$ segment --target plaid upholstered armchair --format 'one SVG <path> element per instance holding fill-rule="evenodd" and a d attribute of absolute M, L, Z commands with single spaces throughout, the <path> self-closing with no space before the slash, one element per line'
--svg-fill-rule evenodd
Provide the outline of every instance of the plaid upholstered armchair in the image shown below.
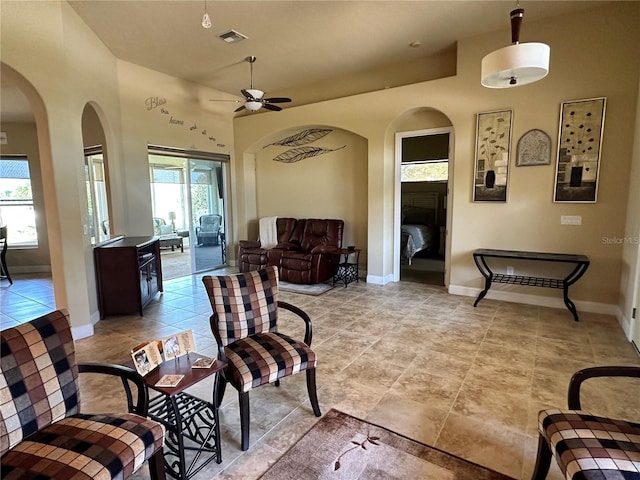
<path fill-rule="evenodd" d="M 141 377 L 134 371 L 122 366 L 102 364 L 77 364 L 67 310 L 59 310 L 14 328 L 1 331 L 0 428 L 0 449 L 1 479 L 6 480 L 20 479 L 57 480 L 80 479 L 126 479 L 149 459 L 150 476 L 154 479 L 165 479 L 163 451 L 164 431 L 162 425 L 146 418 L 148 398 L 148 392 Z M 129 413 L 115 414 L 81 414 L 78 381 L 78 372 L 91 372 L 120 376 L 125 388 Z M 134 404 L 128 381 L 136 386 L 137 400 Z"/>
<path fill-rule="evenodd" d="M 221 404 L 227 381 L 238 390 L 240 407 L 241 431 L 241 448 L 246 451 L 249 447 L 249 391 L 262 385 L 273 382 L 279 387 L 279 379 L 305 370 L 308 394 L 314 413 L 318 418 L 321 414 L 317 399 L 315 370 L 317 357 L 310 347 L 312 336 L 312 326 L 309 316 L 297 307 L 278 300 L 278 274 L 276 266 L 269 266 L 262 270 L 252 271 L 230 276 L 204 276 L 203 282 L 207 290 L 213 311 L 210 321 L 219 349 L 219 358 L 227 360 L 228 365 L 223 374 L 216 377 L 216 407 Z M 305 321 L 305 335 L 303 343 L 277 331 L 278 308 L 289 310 Z"/>
<path fill-rule="evenodd" d="M 581 409 L 580 389 L 585 380 L 600 377 L 631 377 L 640 378 L 640 367 L 632 366 L 604 366 L 583 369 L 575 373 L 569 383 L 567 410 L 542 410 L 539 414 L 539 438 L 537 458 L 532 480 L 545 480 L 552 458 L 554 456 L 564 478 L 570 480 L 640 480 L 640 423 L 594 415 Z M 637 380 L 628 380 L 628 387 L 637 391 L 636 399 L 640 399 L 640 385 Z"/>

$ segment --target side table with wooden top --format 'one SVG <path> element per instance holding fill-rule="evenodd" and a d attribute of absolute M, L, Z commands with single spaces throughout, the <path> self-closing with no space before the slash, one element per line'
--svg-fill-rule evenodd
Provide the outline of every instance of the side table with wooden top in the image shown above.
<path fill-rule="evenodd" d="M 192 352 L 174 359 L 165 361 L 143 378 L 147 386 L 158 394 L 150 393 L 148 416 L 164 425 L 166 429 L 165 448 L 164 452 L 166 473 L 177 480 L 189 480 L 212 461 L 221 462 L 220 430 L 217 407 L 212 403 L 189 394 L 184 391 L 209 376 L 221 373 L 227 363 L 217 360 L 210 368 L 191 368 L 196 359 L 207 356 Z M 176 387 L 159 387 L 154 385 L 165 375 L 185 375 Z M 214 390 L 212 398 L 216 398 L 216 383 L 214 379 L 213 386 Z M 186 458 L 185 451 L 191 451 L 195 454 Z M 124 364 L 133 368 L 133 361 L 129 360 Z M 203 454 L 207 454 L 206 458 L 201 458 Z"/>

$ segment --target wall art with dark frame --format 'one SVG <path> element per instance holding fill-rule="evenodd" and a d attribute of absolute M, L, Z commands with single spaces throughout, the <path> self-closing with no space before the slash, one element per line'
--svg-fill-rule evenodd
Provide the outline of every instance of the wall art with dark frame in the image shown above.
<path fill-rule="evenodd" d="M 512 117 L 514 112 L 510 109 L 497 111 L 477 113 L 477 120 L 474 178 L 474 201 L 507 202 L 508 173 L 510 154 Z"/>
<path fill-rule="evenodd" d="M 601 149 L 605 115 L 606 97 L 574 101 L 562 102 L 559 123 L 558 150 L 554 194 L 554 202 L 571 203 L 595 203 L 597 199 Z"/>

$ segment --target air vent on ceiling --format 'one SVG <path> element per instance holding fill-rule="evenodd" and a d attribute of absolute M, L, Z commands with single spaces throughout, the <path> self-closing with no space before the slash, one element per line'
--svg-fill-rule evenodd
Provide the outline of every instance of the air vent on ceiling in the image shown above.
<path fill-rule="evenodd" d="M 228 43 L 235 43 L 243 40 L 247 38 L 246 36 L 234 30 L 230 30 L 225 32 L 218 35 L 221 39 Z"/>

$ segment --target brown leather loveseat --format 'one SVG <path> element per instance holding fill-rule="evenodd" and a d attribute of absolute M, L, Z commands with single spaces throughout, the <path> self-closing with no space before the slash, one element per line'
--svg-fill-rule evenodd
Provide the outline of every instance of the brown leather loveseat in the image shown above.
<path fill-rule="evenodd" d="M 276 223 L 278 244 L 273 248 L 267 249 L 261 247 L 260 241 L 240 241 L 238 258 L 240 272 L 262 269 L 268 265 L 277 266 L 281 280 L 301 284 L 312 284 L 324 282 L 334 275 L 338 265 L 339 257 L 337 251 L 341 248 L 344 222 L 336 219 L 309 219 L 277 218 Z"/>

